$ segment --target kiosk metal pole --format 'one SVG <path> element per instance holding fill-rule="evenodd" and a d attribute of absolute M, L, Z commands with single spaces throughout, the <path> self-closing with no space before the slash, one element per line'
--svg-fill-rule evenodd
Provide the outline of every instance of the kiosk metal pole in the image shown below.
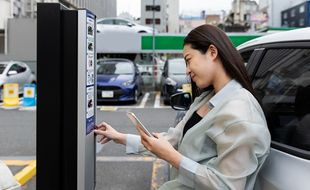
<path fill-rule="evenodd" d="M 87 10 L 70 10 L 58 3 L 38 3 L 37 31 L 37 76 L 38 80 L 37 89 L 37 171 L 36 186 L 38 190 L 66 190 L 70 189 L 79 190 L 95 190 L 95 137 L 93 131 L 95 125 L 96 91 L 96 75 L 95 71 L 96 55 L 95 39 L 96 31 L 96 16 Z"/>

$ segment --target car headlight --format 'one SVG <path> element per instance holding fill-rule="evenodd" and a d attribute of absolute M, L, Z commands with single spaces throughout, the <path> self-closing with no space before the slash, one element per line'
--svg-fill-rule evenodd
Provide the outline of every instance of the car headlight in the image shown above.
<path fill-rule="evenodd" d="M 128 81 L 122 83 L 123 86 L 128 86 L 132 84 L 134 82 L 132 80 L 128 80 Z"/>
<path fill-rule="evenodd" d="M 167 78 L 166 80 L 166 84 L 169 85 L 176 86 L 177 84 L 177 82 L 170 78 Z"/>

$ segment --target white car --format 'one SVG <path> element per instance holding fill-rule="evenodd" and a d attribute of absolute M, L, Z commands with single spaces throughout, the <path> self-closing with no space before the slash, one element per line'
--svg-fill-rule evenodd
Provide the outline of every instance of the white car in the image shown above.
<path fill-rule="evenodd" d="M 22 62 L 14 61 L 9 61 L 7 62 L 0 62 L 0 100 L 2 100 L 2 93 L 3 85 L 7 83 L 18 83 L 19 85 L 19 94 L 23 94 L 23 88 L 25 84 L 35 84 L 36 82 L 36 78 L 27 64 Z"/>
<path fill-rule="evenodd" d="M 153 28 L 141 25 L 134 22 L 130 20 L 122 18 L 100 18 L 102 19 L 97 19 L 97 31 L 102 32 L 103 32 L 106 30 L 121 30 L 138 33 L 153 33 Z M 157 33 L 157 31 L 155 28 L 155 33 Z"/>
<path fill-rule="evenodd" d="M 261 104 L 265 113 L 272 139 L 271 148 L 271 152 L 260 172 L 258 177 L 260 181 L 261 189 L 265 190 L 273 189 L 278 190 L 299 190 L 310 189 L 310 88 L 310 28 L 303 28 L 284 32 L 267 35 L 247 42 L 237 47 L 247 65 L 247 69 L 252 81 L 253 86 L 258 95 L 261 100 Z"/>

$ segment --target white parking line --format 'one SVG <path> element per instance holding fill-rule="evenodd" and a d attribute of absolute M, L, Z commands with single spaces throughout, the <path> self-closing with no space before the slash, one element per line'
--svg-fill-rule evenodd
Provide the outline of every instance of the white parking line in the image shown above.
<path fill-rule="evenodd" d="M 36 106 L 32 106 L 28 107 L 20 107 L 19 110 L 24 111 L 36 111 Z"/>
<path fill-rule="evenodd" d="M 156 160 L 156 158 L 148 156 L 120 156 L 122 157 L 114 156 L 97 156 L 96 159 L 97 161 L 102 162 L 134 162 L 138 161 L 143 162 L 152 162 Z"/>
<path fill-rule="evenodd" d="M 160 92 L 157 92 L 156 95 L 154 103 L 154 108 L 160 108 Z"/>
<path fill-rule="evenodd" d="M 140 108 L 144 108 L 150 94 L 148 91 L 147 94 L 146 92 L 139 106 L 138 107 Z"/>

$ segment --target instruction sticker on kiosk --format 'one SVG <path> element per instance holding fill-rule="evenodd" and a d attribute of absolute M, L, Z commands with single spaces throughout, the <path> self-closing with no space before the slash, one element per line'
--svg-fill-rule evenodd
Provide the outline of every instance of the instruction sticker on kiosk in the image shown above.
<path fill-rule="evenodd" d="M 87 11 L 86 31 L 87 35 L 86 46 L 87 50 L 86 51 L 87 53 L 85 63 L 86 61 L 86 135 L 87 135 L 94 129 L 95 123 L 95 58 L 94 53 L 95 45 L 94 34 L 95 36 L 94 29 L 95 25 L 94 21 L 95 17 L 94 15 L 88 12 Z"/>

